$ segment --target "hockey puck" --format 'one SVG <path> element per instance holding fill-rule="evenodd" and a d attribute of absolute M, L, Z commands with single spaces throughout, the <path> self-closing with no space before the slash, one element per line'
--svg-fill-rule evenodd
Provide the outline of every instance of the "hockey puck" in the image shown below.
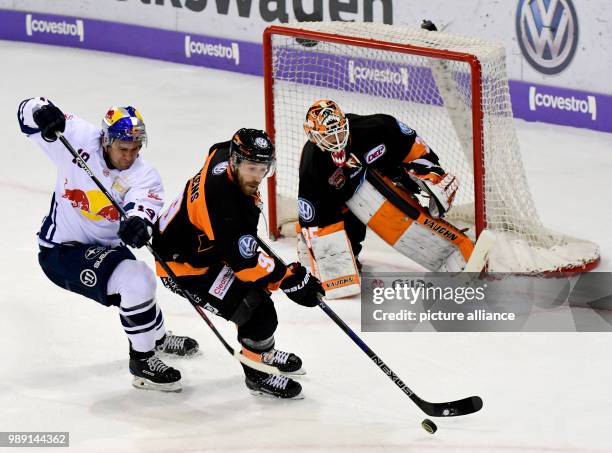
<path fill-rule="evenodd" d="M 305 47 L 309 47 L 308 48 L 317 46 L 318 42 L 319 41 L 303 38 L 295 38 L 295 41 L 299 44 Z"/>
<path fill-rule="evenodd" d="M 437 431 L 437 427 L 435 423 L 432 421 L 428 419 L 424 419 L 421 423 L 421 425 L 429 434 L 433 434 Z"/>

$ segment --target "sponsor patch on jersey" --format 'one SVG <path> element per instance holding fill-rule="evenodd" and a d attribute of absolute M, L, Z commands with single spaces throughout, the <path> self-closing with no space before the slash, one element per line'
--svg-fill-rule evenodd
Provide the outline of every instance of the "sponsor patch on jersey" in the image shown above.
<path fill-rule="evenodd" d="M 386 149 L 385 145 L 384 144 L 380 144 L 366 153 L 365 156 L 365 160 L 367 164 L 370 164 L 375 161 L 385 153 Z"/>
<path fill-rule="evenodd" d="M 398 120 L 396 120 L 399 128 L 405 135 L 415 135 L 415 131 L 409 127 L 404 123 Z"/>
<path fill-rule="evenodd" d="M 269 146 L 268 142 L 265 138 L 261 137 L 257 137 L 254 142 L 254 144 L 258 147 L 262 149 L 267 149 Z"/>
<path fill-rule="evenodd" d="M 251 235 L 244 235 L 239 238 L 238 243 L 239 251 L 242 257 L 246 258 L 246 259 L 254 257 L 256 255 L 258 246 L 256 239 Z"/>
<path fill-rule="evenodd" d="M 162 201 L 160 195 L 152 191 L 149 191 L 147 195 L 148 198 L 153 199 L 157 201 Z"/>
<path fill-rule="evenodd" d="M 88 287 L 92 287 L 96 285 L 97 281 L 97 276 L 95 272 L 93 270 L 89 269 L 84 269 L 80 274 L 80 280 L 82 284 Z"/>
<path fill-rule="evenodd" d="M 312 221 L 315 215 L 315 211 L 314 207 L 311 202 L 305 199 L 300 197 L 298 200 L 298 212 L 299 218 L 306 222 Z"/>
<path fill-rule="evenodd" d="M 226 170 L 229 164 L 229 162 L 227 161 L 225 161 L 218 164 L 213 168 L 212 173 L 214 175 L 219 175 L 223 174 Z"/>
<path fill-rule="evenodd" d="M 343 187 L 346 181 L 346 178 L 342 167 L 340 167 L 336 169 L 336 170 L 330 177 L 328 180 L 329 184 L 337 189 L 339 189 Z"/>
<path fill-rule="evenodd" d="M 85 253 L 85 257 L 87 260 L 91 260 L 95 258 L 103 252 L 106 248 L 107 247 L 99 246 L 92 246 L 87 249 Z"/>
<path fill-rule="evenodd" d="M 219 299 L 219 300 L 223 300 L 231 285 L 235 278 L 235 275 L 232 269 L 225 265 L 214 281 L 208 292 L 213 296 Z"/>

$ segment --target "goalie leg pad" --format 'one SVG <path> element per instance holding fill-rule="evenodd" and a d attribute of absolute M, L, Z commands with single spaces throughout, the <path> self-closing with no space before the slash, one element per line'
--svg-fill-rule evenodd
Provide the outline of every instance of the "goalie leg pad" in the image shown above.
<path fill-rule="evenodd" d="M 433 219 L 417 201 L 402 193 L 402 198 L 409 208 L 405 213 L 385 198 L 370 182 L 366 180 L 347 203 L 348 207 L 362 222 L 366 224 L 384 240 L 404 255 L 431 271 L 460 271 L 465 265 L 473 249 L 473 244 L 467 236 L 447 222 L 439 219 Z"/>
<path fill-rule="evenodd" d="M 311 269 L 315 270 L 315 274 L 320 280 L 326 292 L 326 298 L 334 299 L 356 295 L 360 293 L 360 279 L 350 242 L 345 231 L 343 221 L 326 227 L 315 229 L 311 228 L 302 230 L 302 234 L 298 236 L 299 240 L 305 238 L 310 244 L 316 262 L 311 262 Z"/>

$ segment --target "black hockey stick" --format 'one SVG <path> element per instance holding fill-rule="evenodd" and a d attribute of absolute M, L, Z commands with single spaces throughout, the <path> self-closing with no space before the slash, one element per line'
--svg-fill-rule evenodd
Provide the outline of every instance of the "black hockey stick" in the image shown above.
<path fill-rule="evenodd" d="M 467 415 L 479 411 L 483 406 L 483 400 L 478 396 L 474 396 L 454 401 L 433 403 L 422 399 L 411 390 L 383 361 L 322 299 L 320 299 L 319 306 L 360 348 L 418 407 L 426 414 L 433 417 L 449 417 Z M 261 238 L 257 237 L 260 247 L 270 255 L 283 262 Z M 313 252 L 303 236 L 301 237 L 307 245 L 312 258 L 314 259 Z"/>
<path fill-rule="evenodd" d="M 149 242 L 147 242 L 146 247 L 156 260 L 160 264 L 171 280 L 177 290 L 189 301 L 192 306 L 209 327 L 222 344 L 227 351 L 239 361 L 250 368 L 256 369 L 265 373 L 280 374 L 278 368 L 253 361 L 231 347 L 216 328 L 192 294 L 181 287 L 175 274 L 166 262 L 162 259 Z M 118 204 L 114 198 L 102 184 L 88 166 L 85 161 L 75 150 L 61 132 L 56 132 L 57 137 L 77 161 L 79 166 L 83 169 L 117 210 L 122 219 L 128 218 L 123 208 Z"/>

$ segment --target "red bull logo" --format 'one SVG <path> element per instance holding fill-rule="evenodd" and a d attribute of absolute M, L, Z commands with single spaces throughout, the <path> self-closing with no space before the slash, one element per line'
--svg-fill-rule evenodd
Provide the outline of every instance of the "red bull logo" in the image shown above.
<path fill-rule="evenodd" d="M 112 124 L 113 116 L 114 116 L 115 110 L 111 108 L 111 109 L 108 110 L 105 116 L 107 123 Z"/>
<path fill-rule="evenodd" d="M 80 189 L 71 189 L 65 188 L 62 197 L 71 202 L 72 207 L 79 209 L 82 215 L 92 220 L 96 221 L 105 220 L 111 222 L 115 222 L 119 221 L 119 213 L 106 196 L 100 191 L 94 190 L 86 192 Z"/>
<path fill-rule="evenodd" d="M 65 189 L 63 197 L 67 199 L 72 203 L 72 207 L 78 208 L 84 211 L 89 212 L 89 199 L 84 191 L 77 189 Z"/>
<path fill-rule="evenodd" d="M 97 211 L 95 215 L 98 216 L 102 217 L 108 221 L 111 222 L 115 222 L 119 220 L 119 213 L 115 207 L 111 204 L 104 207 L 98 211 Z"/>

